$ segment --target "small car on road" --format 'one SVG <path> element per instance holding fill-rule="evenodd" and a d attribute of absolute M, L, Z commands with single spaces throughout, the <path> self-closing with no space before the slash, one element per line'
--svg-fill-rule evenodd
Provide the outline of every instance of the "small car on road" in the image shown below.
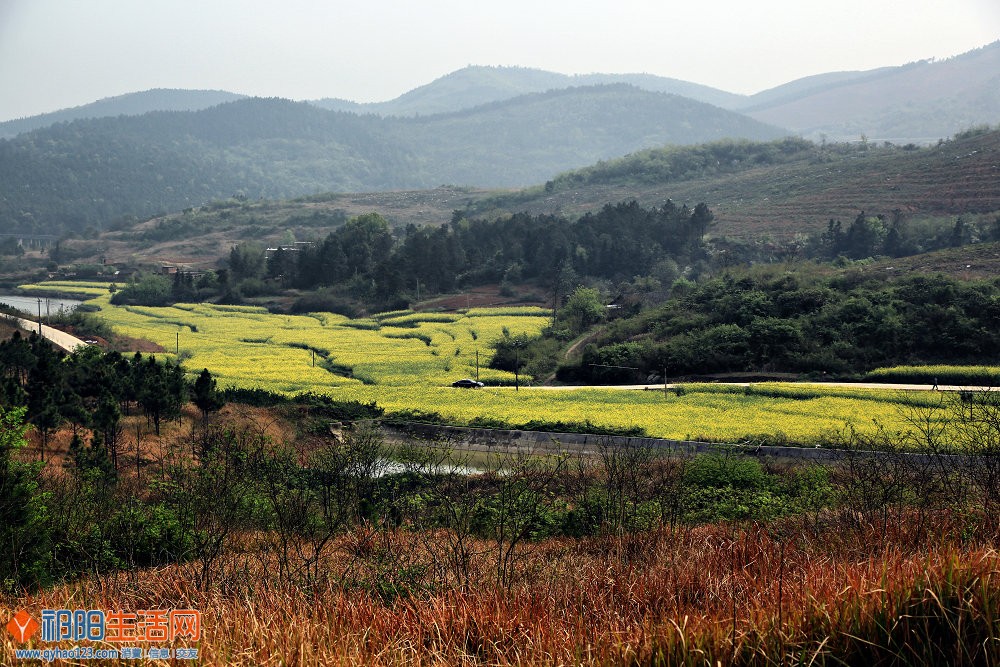
<path fill-rule="evenodd" d="M 467 378 L 454 381 L 451 386 L 457 388 L 467 388 L 476 389 L 481 388 L 486 385 L 481 382 Z"/>

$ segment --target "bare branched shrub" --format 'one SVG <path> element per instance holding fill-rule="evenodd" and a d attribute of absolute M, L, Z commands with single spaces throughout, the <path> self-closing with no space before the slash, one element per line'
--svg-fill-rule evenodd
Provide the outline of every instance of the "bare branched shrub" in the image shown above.
<path fill-rule="evenodd" d="M 546 512 L 557 500 L 555 492 L 561 482 L 568 458 L 565 453 L 513 445 L 499 445 L 489 451 L 482 476 L 483 490 L 488 494 L 485 498 L 483 523 L 490 536 L 496 542 L 493 557 L 495 575 L 499 584 L 508 588 L 513 584 L 522 555 L 522 544 L 542 531 Z"/>
<path fill-rule="evenodd" d="M 194 577 L 199 588 L 209 587 L 220 573 L 218 566 L 235 534 L 248 528 L 253 520 L 251 502 L 255 484 L 250 464 L 252 453 L 263 448 L 266 438 L 257 430 L 248 426 L 222 425 L 206 428 L 199 443 L 197 461 L 193 464 L 182 462 L 174 463 L 169 474 L 169 498 L 182 523 L 190 528 L 191 556 L 197 565 Z"/>
<path fill-rule="evenodd" d="M 439 582 L 448 582 L 460 589 L 468 587 L 482 563 L 486 551 L 476 537 L 477 515 L 482 501 L 477 490 L 478 482 L 470 451 L 457 448 L 452 436 L 446 434 L 436 439 L 409 439 L 397 447 L 395 455 L 404 473 L 402 483 L 407 486 L 392 489 L 393 524 L 400 524 L 412 532 L 426 561 L 400 562 L 397 572 L 414 572 L 414 568 L 425 567 L 428 579 Z"/>
<path fill-rule="evenodd" d="M 644 471 L 646 487 L 651 498 L 656 499 L 660 512 L 660 524 L 672 531 L 676 529 L 684 512 L 684 471 L 690 456 L 685 454 L 679 454 L 666 449 L 657 450 Z"/>
<path fill-rule="evenodd" d="M 1000 393 L 992 391 L 961 392 L 951 406 L 953 417 L 953 436 L 957 451 L 962 453 L 962 473 L 970 481 L 984 516 L 996 518 L 1000 512 Z"/>
<path fill-rule="evenodd" d="M 840 445 L 844 455 L 838 467 L 836 478 L 842 492 L 840 511 L 842 520 L 864 539 L 873 534 L 885 538 L 889 527 L 896 519 L 898 512 L 909 495 L 907 485 L 910 474 L 910 464 L 906 450 L 897 433 L 890 432 L 880 424 L 873 433 L 865 433 L 851 429 L 847 437 Z"/>
<path fill-rule="evenodd" d="M 650 448 L 636 446 L 613 437 L 605 437 L 598 442 L 597 450 L 603 469 L 606 513 L 605 522 L 608 531 L 618 535 L 635 528 L 635 509 L 646 482 L 647 467 L 654 453 Z"/>
<path fill-rule="evenodd" d="M 909 535 L 920 542 L 933 514 L 949 508 L 961 510 L 976 509 L 984 516 L 995 516 L 1000 506 L 1000 397 L 991 391 L 965 392 L 943 396 L 937 403 L 912 405 L 901 415 L 903 427 L 893 432 L 878 423 L 873 433 L 863 434 L 852 430 L 841 446 L 846 452 L 839 469 L 845 518 L 855 526 L 885 537 L 902 510 L 906 509 Z"/>

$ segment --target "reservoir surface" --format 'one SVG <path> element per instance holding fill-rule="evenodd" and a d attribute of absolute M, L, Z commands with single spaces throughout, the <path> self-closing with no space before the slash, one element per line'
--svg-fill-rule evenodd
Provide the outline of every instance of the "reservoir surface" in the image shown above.
<path fill-rule="evenodd" d="M 80 300 L 62 299 L 47 297 L 35 297 L 19 295 L 8 295 L 0 294 L 0 304 L 4 304 L 30 315 L 39 315 L 39 301 L 42 316 L 56 315 L 62 312 L 70 312 L 82 303 Z"/>

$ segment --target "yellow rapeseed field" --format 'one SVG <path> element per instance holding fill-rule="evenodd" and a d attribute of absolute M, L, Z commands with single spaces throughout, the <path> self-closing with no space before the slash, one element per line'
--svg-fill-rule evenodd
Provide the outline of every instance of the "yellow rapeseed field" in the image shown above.
<path fill-rule="evenodd" d="M 536 335 L 548 324 L 550 312 L 541 308 L 473 309 L 463 313 L 423 313 L 396 311 L 357 320 L 329 313 L 302 315 L 273 314 L 260 307 L 184 304 L 161 308 L 111 306 L 108 291 L 93 284 L 63 282 L 26 286 L 79 293 L 100 309 L 98 315 L 124 335 L 148 339 L 161 345 L 192 374 L 208 367 L 221 386 L 256 388 L 288 393 L 311 391 L 343 400 L 374 401 L 386 409 L 435 412 L 460 424 L 482 417 L 517 425 L 535 420 L 589 423 L 606 427 L 639 427 L 651 436 L 733 442 L 762 436 L 772 441 L 810 444 L 831 441 L 850 427 L 865 431 L 880 423 L 893 428 L 905 428 L 907 411 L 938 397 L 883 390 L 846 389 L 760 384 L 748 389 L 715 385 L 687 385 L 682 392 L 623 390 L 615 388 L 552 389 L 537 387 L 489 386 L 474 392 L 450 388 L 453 381 L 468 377 L 477 377 L 490 385 L 513 384 L 514 375 L 486 367 L 492 351 L 490 343 L 506 332 Z"/>

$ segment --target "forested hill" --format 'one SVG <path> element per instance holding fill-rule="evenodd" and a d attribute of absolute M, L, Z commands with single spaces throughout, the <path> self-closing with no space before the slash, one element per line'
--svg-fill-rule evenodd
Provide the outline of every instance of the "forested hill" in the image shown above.
<path fill-rule="evenodd" d="M 105 227 L 116 220 L 168 212 L 238 195 L 251 199 L 291 197 L 321 192 L 352 192 L 432 187 L 442 183 L 503 187 L 541 182 L 556 173 L 652 146 L 695 143 L 733 137 L 770 140 L 785 133 L 731 112 L 684 98 L 621 85 L 585 87 L 526 96 L 453 114 L 403 119 L 334 112 L 281 99 L 246 99 L 195 112 L 154 112 L 142 116 L 78 120 L 0 141 L 0 226 L 12 231 L 51 233 Z"/>
<path fill-rule="evenodd" d="M 330 194 L 279 201 L 226 200 L 118 227 L 96 239 L 66 242 L 62 248 L 75 247 L 73 257 L 108 257 L 119 263 L 137 252 L 153 261 L 204 266 L 227 254 L 235 241 L 251 239 L 274 245 L 289 233 L 299 240 L 316 240 L 353 217 L 377 211 L 398 231 L 409 225 L 442 225 L 459 209 L 468 218 L 491 220 L 523 212 L 534 216 L 555 215 L 571 219 L 601 210 L 606 204 L 634 200 L 646 208 L 659 207 L 669 199 L 681 203 L 705 202 L 715 215 L 712 237 L 785 248 L 801 247 L 802 238 L 814 238 L 826 232 L 831 219 L 841 220 L 845 234 L 859 213 L 905 222 L 920 238 L 951 233 L 959 215 L 970 228 L 979 223 L 989 226 L 1000 210 L 1000 131 L 970 132 L 930 148 L 850 144 L 824 145 L 793 138 L 764 142 L 721 141 L 694 146 L 649 150 L 563 174 L 525 190 L 508 192 L 440 186 L 430 190 Z"/>
<path fill-rule="evenodd" d="M 673 299 L 636 316 L 613 321 L 591 339 L 581 358 L 559 370 L 561 379 L 591 383 L 636 382 L 665 372 L 668 377 L 717 373 L 773 373 L 782 372 L 851 375 L 898 364 L 976 364 L 1000 354 L 1000 288 L 995 281 L 966 282 L 938 274 L 889 278 L 884 272 L 849 269 L 831 274 L 806 267 L 797 270 L 779 269 L 728 275 L 675 289 Z"/>

